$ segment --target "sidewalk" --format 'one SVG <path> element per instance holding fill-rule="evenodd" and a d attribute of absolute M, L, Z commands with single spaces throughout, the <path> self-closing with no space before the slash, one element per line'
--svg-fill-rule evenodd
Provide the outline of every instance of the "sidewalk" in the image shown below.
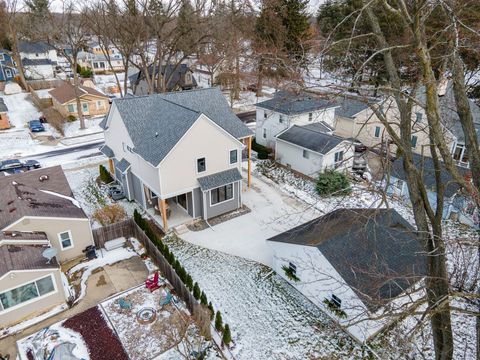
<path fill-rule="evenodd" d="M 102 140 L 104 140 L 104 136 L 103 131 L 100 132 L 76 136 L 72 137 L 67 137 L 60 140 L 60 143 L 67 146 L 75 145 L 87 143 Z"/>

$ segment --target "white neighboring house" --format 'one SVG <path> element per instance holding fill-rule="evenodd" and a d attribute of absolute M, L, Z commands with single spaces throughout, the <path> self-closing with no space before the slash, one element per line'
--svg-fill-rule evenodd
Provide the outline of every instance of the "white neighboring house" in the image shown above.
<path fill-rule="evenodd" d="M 54 69 L 58 62 L 57 51 L 47 44 L 42 42 L 33 42 L 21 41 L 19 44 L 19 51 L 22 64 L 25 70 L 25 75 L 27 78 L 37 80 L 50 79 L 54 78 Z"/>
<path fill-rule="evenodd" d="M 314 123 L 321 123 L 332 131 L 334 130 L 335 111 L 336 107 L 335 102 L 330 99 L 307 94 L 295 94 L 288 92 L 281 91 L 274 94 L 274 98 L 257 104 L 256 117 L 256 143 L 273 149 L 275 145 L 275 137 L 280 133 L 293 125 L 306 125 Z"/>
<path fill-rule="evenodd" d="M 354 155 L 354 146 L 351 141 L 339 137 L 331 134 L 329 128 L 322 123 L 315 123 L 302 126 L 294 125 L 276 136 L 275 141 L 275 159 L 277 162 L 306 175 L 313 177 L 327 169 L 348 170 L 352 168 Z"/>
<path fill-rule="evenodd" d="M 338 209 L 326 215 L 313 220 L 267 240 L 274 252 L 273 269 L 310 300 L 335 320 L 356 340 L 363 343 L 375 335 L 396 318 L 401 306 L 403 311 L 407 311 L 414 300 L 423 295 L 422 281 L 426 272 L 426 263 L 422 253 L 422 247 L 411 225 L 393 209 Z M 390 316 L 382 317 L 388 308 Z M 370 320 L 378 315 L 380 320 Z"/>

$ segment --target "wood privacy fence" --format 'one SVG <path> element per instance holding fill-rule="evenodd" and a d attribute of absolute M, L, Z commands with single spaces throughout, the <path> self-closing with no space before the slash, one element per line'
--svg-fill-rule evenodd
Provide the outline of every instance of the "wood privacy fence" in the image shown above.
<path fill-rule="evenodd" d="M 199 305 L 197 301 L 180 278 L 172 267 L 160 252 L 153 242 L 149 239 L 141 228 L 137 225 L 133 219 L 129 219 L 124 221 L 120 222 L 93 230 L 93 234 L 95 245 L 99 248 L 104 247 L 105 242 L 122 237 L 128 238 L 132 237 L 137 239 L 144 247 L 147 253 L 158 267 L 163 276 L 171 283 L 179 297 L 186 303 L 188 308 L 193 315 L 195 308 Z"/>

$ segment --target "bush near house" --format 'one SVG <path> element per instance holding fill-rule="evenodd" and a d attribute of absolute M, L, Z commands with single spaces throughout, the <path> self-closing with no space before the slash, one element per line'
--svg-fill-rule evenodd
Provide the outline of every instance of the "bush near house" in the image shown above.
<path fill-rule="evenodd" d="M 347 195 L 351 193 L 351 184 L 349 178 L 343 173 L 333 170 L 326 170 L 321 174 L 320 174 L 317 180 L 316 189 L 317 193 L 322 196 L 336 196 Z"/>
<path fill-rule="evenodd" d="M 223 333 L 222 342 L 228 346 L 230 344 L 231 340 L 231 334 L 230 329 L 228 324 L 225 324 L 224 330 Z"/>
<path fill-rule="evenodd" d="M 99 222 L 103 226 L 109 225 L 126 219 L 127 215 L 125 209 L 121 205 L 117 204 L 110 204 L 112 205 L 107 205 L 101 208 L 96 210 L 93 215 L 93 219 Z"/>
<path fill-rule="evenodd" d="M 257 152 L 258 156 L 258 160 L 259 159 L 263 160 L 268 159 L 269 155 L 271 152 L 271 150 L 266 147 L 259 144 L 254 141 L 252 143 L 252 149 Z"/>
<path fill-rule="evenodd" d="M 99 169 L 100 179 L 103 183 L 108 184 L 114 181 L 109 171 L 103 165 L 99 165 Z"/>
<path fill-rule="evenodd" d="M 85 67 L 83 67 L 77 64 L 77 73 L 80 74 L 81 77 L 86 78 L 91 78 L 93 77 L 93 73 L 92 70 Z"/>

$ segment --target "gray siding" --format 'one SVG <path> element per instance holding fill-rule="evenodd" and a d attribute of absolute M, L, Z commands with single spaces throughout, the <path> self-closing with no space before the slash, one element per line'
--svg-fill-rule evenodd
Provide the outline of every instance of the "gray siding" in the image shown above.
<path fill-rule="evenodd" d="M 188 192 L 190 193 L 187 193 L 187 205 L 188 213 L 192 218 L 193 216 L 193 207 L 192 192 Z"/>
<path fill-rule="evenodd" d="M 200 189 L 201 188 L 195 188 L 192 192 L 193 196 L 193 200 L 195 208 L 195 216 L 196 218 L 201 217 L 203 217 L 203 195 Z"/>
<path fill-rule="evenodd" d="M 117 159 L 114 159 L 115 171 L 115 177 L 118 183 L 122 186 L 125 196 L 128 197 L 127 179 L 124 173 L 123 175 L 120 170 L 117 167 L 117 166 L 119 162 Z"/>
<path fill-rule="evenodd" d="M 144 195 L 143 187 L 141 182 L 139 178 L 133 174 L 134 173 L 129 172 L 130 178 L 129 178 L 131 189 L 131 194 L 134 200 L 135 200 L 143 207 L 145 207 L 143 193 Z"/>
<path fill-rule="evenodd" d="M 233 211 L 239 208 L 241 202 L 241 198 L 239 182 L 235 182 L 233 187 L 234 189 L 234 195 L 232 199 L 212 206 L 210 206 L 210 198 L 211 194 L 209 190 L 206 194 L 206 202 L 207 202 L 205 207 L 207 216 L 205 217 L 208 219 L 221 215 L 228 212 Z"/>

